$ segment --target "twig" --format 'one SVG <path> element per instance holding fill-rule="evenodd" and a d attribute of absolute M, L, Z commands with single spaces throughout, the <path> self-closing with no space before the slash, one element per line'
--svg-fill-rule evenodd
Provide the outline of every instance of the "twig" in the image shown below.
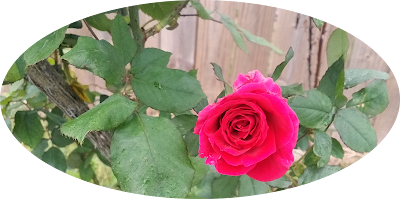
<path fill-rule="evenodd" d="M 154 21 L 156 20 L 154 19 L 152 19 L 148 21 L 144 24 L 143 24 L 141 28 L 144 29 L 145 26 Z"/>
<path fill-rule="evenodd" d="M 100 40 L 98 38 L 91 27 L 85 19 L 83 19 L 84 22 L 88 29 L 91 33 L 93 37 L 97 40 Z"/>
<path fill-rule="evenodd" d="M 297 187 L 298 186 L 298 182 L 291 176 L 289 174 L 285 174 L 285 176 L 289 178 L 293 184 Z"/>
<path fill-rule="evenodd" d="M 186 6 L 189 1 L 190 0 L 186 0 L 181 2 L 176 5 L 173 12 L 169 15 L 163 19 L 159 21 L 159 23 L 148 29 L 144 31 L 144 41 L 146 41 L 149 37 L 153 36 L 158 33 L 165 27 L 175 20 L 176 20 L 176 18 L 180 16 L 180 11 Z"/>
<path fill-rule="evenodd" d="M 182 14 L 179 16 L 183 17 L 190 16 L 194 16 L 199 17 L 199 15 L 197 14 L 183 14 L 182 16 Z M 222 24 L 222 22 L 214 19 L 209 19 L 212 21 Z"/>
<path fill-rule="evenodd" d="M 313 146 L 311 146 L 311 148 L 310 146 L 301 158 L 300 156 L 300 159 L 296 161 L 296 162 L 291 165 L 294 165 L 300 163 L 305 157 L 313 148 Z"/>
<path fill-rule="evenodd" d="M 308 135 L 312 132 L 312 129 L 309 129 L 308 131 L 299 138 L 298 138 L 297 142 L 303 138 Z"/>

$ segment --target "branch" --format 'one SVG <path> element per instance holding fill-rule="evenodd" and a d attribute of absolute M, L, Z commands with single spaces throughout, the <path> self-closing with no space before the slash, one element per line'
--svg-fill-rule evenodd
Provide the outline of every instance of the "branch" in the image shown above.
<path fill-rule="evenodd" d="M 69 117 L 73 119 L 84 113 L 89 110 L 88 106 L 79 97 L 72 89 L 67 83 L 61 75 L 51 66 L 47 60 L 43 60 L 32 66 L 28 66 L 26 75 L 25 79 L 37 87 L 54 103 Z M 104 131 L 91 131 L 86 136 L 94 145 L 101 153 L 103 156 L 110 160 L 110 153 L 111 133 Z"/>
<path fill-rule="evenodd" d="M 144 33 L 142 29 L 140 28 L 139 19 L 139 10 L 138 6 L 130 6 L 129 9 L 130 22 L 129 24 L 132 30 L 133 36 L 134 39 L 137 45 L 137 52 L 139 52 L 144 48 L 144 44 L 146 40 L 144 37 Z"/>

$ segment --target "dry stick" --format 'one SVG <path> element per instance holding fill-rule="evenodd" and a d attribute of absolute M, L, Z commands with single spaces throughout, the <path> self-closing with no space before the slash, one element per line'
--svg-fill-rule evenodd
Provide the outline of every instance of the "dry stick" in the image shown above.
<path fill-rule="evenodd" d="M 98 38 L 91 27 L 85 19 L 83 19 L 84 22 L 88 29 L 91 33 L 93 37 L 97 40 L 100 40 Z"/>

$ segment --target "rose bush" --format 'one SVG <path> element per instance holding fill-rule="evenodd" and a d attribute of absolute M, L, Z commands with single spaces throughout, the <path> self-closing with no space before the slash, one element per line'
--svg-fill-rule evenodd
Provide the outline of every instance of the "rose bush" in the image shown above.
<path fill-rule="evenodd" d="M 233 85 L 234 93 L 228 95 L 218 100 L 218 102 L 205 107 L 199 114 L 194 133 L 199 135 L 199 157 L 203 158 L 207 158 L 205 163 L 211 165 L 215 165 L 216 170 L 222 174 L 236 176 L 245 174 L 254 179 L 265 182 L 274 180 L 283 176 L 295 160 L 292 151 L 296 144 L 299 124 L 299 121 L 295 113 L 289 106 L 286 101 L 281 95 L 281 88 L 270 78 L 265 78 L 259 71 L 255 70 L 249 72 L 247 75 L 239 74 L 237 79 Z"/>

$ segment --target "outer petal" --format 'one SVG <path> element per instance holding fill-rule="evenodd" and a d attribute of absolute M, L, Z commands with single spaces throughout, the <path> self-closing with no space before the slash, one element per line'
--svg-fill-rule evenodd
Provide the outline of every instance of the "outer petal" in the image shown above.
<path fill-rule="evenodd" d="M 294 160 L 293 152 L 292 152 L 296 142 L 290 141 L 288 145 L 280 149 L 270 156 L 257 164 L 254 168 L 247 173 L 248 176 L 259 181 L 266 182 L 278 179 L 284 175 L 292 164 Z M 297 134 L 296 137 L 292 136 L 291 140 L 297 139 Z"/>
<path fill-rule="evenodd" d="M 203 110 L 199 112 L 198 117 L 198 121 L 197 119 L 196 125 L 194 129 L 194 134 L 199 134 L 200 131 L 203 126 L 203 125 L 206 121 L 207 120 L 212 109 L 214 108 L 215 104 L 210 104 L 212 105 L 207 105 Z"/>
<path fill-rule="evenodd" d="M 201 133 L 199 136 L 199 157 L 202 158 L 207 158 L 206 163 L 207 164 L 212 165 L 216 163 L 216 162 L 220 157 L 220 155 L 215 152 L 211 144 L 209 139 L 205 134 Z"/>
<path fill-rule="evenodd" d="M 266 81 L 265 77 L 257 70 L 249 71 L 247 75 L 241 74 L 239 73 L 236 81 L 234 82 L 233 87 L 235 91 L 239 89 L 241 87 L 247 84 L 252 83 L 262 83 Z"/>
<path fill-rule="evenodd" d="M 219 159 L 215 165 L 215 169 L 216 169 L 218 173 L 226 175 L 236 176 L 246 174 L 247 172 L 255 167 L 255 165 L 252 165 L 248 167 L 246 167 L 242 165 L 235 166 L 228 164 L 223 158 Z"/>

